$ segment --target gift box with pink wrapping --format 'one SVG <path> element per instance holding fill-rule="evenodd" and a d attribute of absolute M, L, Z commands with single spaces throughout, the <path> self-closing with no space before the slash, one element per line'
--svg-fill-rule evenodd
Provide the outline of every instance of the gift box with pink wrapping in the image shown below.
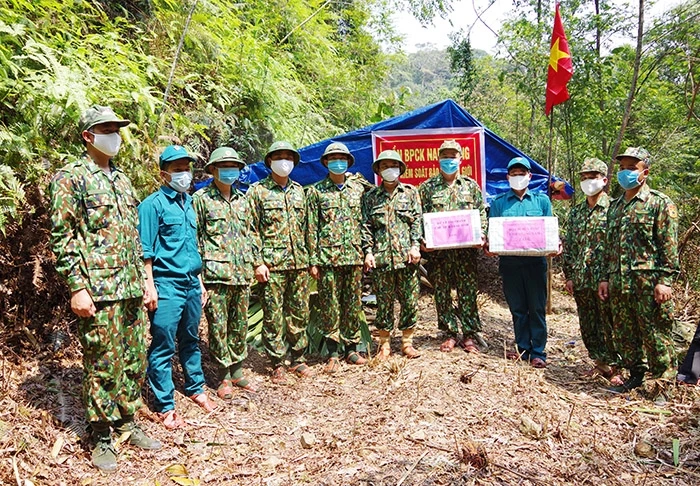
<path fill-rule="evenodd" d="M 426 240 L 425 247 L 432 249 L 443 249 L 473 247 L 479 247 L 482 245 L 481 230 L 481 222 L 479 210 L 458 210 L 423 214 L 425 239 Z"/>
<path fill-rule="evenodd" d="M 489 227 L 488 231 L 489 249 L 492 253 L 500 255 L 525 256 L 545 256 L 557 252 L 559 245 L 558 217 L 495 217 L 489 219 Z"/>

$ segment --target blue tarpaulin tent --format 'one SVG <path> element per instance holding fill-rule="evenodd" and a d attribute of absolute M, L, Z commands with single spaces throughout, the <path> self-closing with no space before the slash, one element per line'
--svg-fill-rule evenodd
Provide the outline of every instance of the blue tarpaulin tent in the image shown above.
<path fill-rule="evenodd" d="M 506 167 L 509 160 L 515 157 L 525 157 L 530 161 L 532 168 L 532 179 L 529 189 L 538 192 L 547 190 L 548 174 L 545 168 L 486 128 L 463 108 L 449 99 L 368 126 L 348 133 L 336 136 L 299 149 L 300 163 L 293 171 L 289 177 L 303 185 L 312 184 L 326 177 L 327 171 L 320 162 L 320 158 L 327 145 L 332 141 L 343 142 L 349 149 L 355 158 L 355 163 L 349 172 L 360 172 L 370 181 L 375 179 L 371 168 L 373 160 L 372 143 L 372 132 L 388 130 L 431 129 L 454 127 L 484 127 L 486 179 L 486 192 L 489 199 L 496 195 L 509 189 L 506 177 Z M 263 161 L 245 167 L 241 177 L 242 182 L 251 184 L 267 176 L 269 172 Z M 563 197 L 573 195 L 573 188 L 567 183 L 565 187 Z M 561 180 L 553 176 L 553 181 Z"/>

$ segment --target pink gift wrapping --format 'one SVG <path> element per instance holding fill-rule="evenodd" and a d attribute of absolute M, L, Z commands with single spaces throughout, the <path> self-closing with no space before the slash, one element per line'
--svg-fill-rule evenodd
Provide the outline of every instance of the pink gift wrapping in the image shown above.
<path fill-rule="evenodd" d="M 559 241 L 558 218 L 554 217 L 496 217 L 489 219 L 489 226 L 488 235 L 490 252 L 500 255 L 525 256 L 545 256 L 558 251 Z"/>
<path fill-rule="evenodd" d="M 481 225 L 480 214 L 478 210 L 458 210 L 423 214 L 425 239 L 427 248 L 434 249 L 443 249 L 473 247 L 480 247 L 482 243 L 481 236 Z"/>

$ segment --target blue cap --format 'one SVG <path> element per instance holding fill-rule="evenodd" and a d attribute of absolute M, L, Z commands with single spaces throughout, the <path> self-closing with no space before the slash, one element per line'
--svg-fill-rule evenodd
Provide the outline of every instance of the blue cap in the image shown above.
<path fill-rule="evenodd" d="M 196 162 L 196 160 L 193 156 L 189 154 L 185 148 L 179 145 L 170 145 L 164 149 L 159 158 L 159 164 L 161 169 L 168 163 L 177 160 L 184 159 L 188 159 L 193 162 Z"/>
<path fill-rule="evenodd" d="M 507 166 L 507 170 L 509 170 L 514 166 L 518 165 L 522 166 L 528 170 L 529 172 L 531 169 L 531 165 L 528 159 L 527 159 L 523 157 L 516 157 L 512 159 L 511 159 L 508 164 Z"/>

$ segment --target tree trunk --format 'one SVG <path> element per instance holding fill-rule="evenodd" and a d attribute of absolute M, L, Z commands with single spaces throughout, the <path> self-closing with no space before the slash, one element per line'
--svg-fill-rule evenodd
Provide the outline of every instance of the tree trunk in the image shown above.
<path fill-rule="evenodd" d="M 638 28 L 635 58 L 633 69 L 633 73 L 628 96 L 619 132 L 613 148 L 612 159 L 614 160 L 619 152 L 626 128 L 630 118 L 633 101 L 635 96 L 640 67 L 642 51 L 643 41 L 644 0 L 639 0 Z M 612 173 L 612 163 L 607 174 L 609 179 Z"/>

